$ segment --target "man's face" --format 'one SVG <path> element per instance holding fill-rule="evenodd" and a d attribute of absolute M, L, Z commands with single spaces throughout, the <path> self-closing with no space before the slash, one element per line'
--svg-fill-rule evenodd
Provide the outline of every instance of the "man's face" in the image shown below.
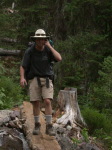
<path fill-rule="evenodd" d="M 48 39 L 42 38 L 37 38 L 35 41 L 37 46 L 38 45 L 40 47 L 42 47 L 44 44 L 45 46 L 45 44 L 47 40 Z"/>

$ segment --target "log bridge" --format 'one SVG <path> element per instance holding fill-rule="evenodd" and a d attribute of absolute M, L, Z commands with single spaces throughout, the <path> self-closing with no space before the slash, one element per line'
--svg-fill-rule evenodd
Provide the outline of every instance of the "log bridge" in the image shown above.
<path fill-rule="evenodd" d="M 46 124 L 45 123 L 44 115 L 41 111 L 40 119 L 41 123 L 41 131 L 40 135 L 33 135 L 32 132 L 34 127 L 34 123 L 33 110 L 31 103 L 25 101 L 24 103 L 23 101 L 23 105 L 21 109 L 21 114 L 22 118 L 24 118 L 26 120 L 24 125 L 23 129 L 26 135 L 26 139 L 28 140 L 29 145 L 31 149 L 32 150 L 61 150 L 61 148 L 55 138 L 55 137 L 47 135 L 45 133 Z"/>

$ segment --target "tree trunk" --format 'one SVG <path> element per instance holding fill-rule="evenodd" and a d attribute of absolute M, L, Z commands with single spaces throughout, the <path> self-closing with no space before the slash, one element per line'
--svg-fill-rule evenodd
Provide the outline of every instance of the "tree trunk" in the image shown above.
<path fill-rule="evenodd" d="M 77 101 L 77 89 L 75 88 L 65 88 L 65 90 L 60 90 L 58 97 L 58 103 L 60 107 L 60 110 L 63 111 L 64 111 L 64 115 L 60 116 L 62 117 L 58 119 L 57 122 L 59 124 L 65 125 L 69 123 L 70 124 L 73 126 L 75 124 L 80 126 L 81 127 L 82 127 L 86 125 L 84 121 L 82 116 L 81 115 L 80 109 Z"/>

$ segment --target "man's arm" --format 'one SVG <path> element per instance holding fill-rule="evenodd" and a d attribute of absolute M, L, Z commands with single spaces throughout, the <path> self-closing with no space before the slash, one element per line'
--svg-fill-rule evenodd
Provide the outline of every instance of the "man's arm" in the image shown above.
<path fill-rule="evenodd" d="M 30 60 L 32 48 L 34 47 L 34 43 L 31 48 L 29 48 L 25 51 L 24 56 L 21 63 L 20 68 L 20 84 L 22 87 L 26 87 L 24 86 L 27 85 L 27 81 L 25 77 L 25 72 L 28 68 L 30 65 Z"/>
<path fill-rule="evenodd" d="M 46 41 L 45 45 L 50 49 L 53 55 L 57 61 L 61 61 L 62 59 L 61 55 L 50 45 L 49 41 Z"/>
<path fill-rule="evenodd" d="M 24 76 L 25 72 L 24 68 L 21 66 L 20 67 L 20 84 L 23 88 L 26 84 L 27 86 L 27 82 Z"/>

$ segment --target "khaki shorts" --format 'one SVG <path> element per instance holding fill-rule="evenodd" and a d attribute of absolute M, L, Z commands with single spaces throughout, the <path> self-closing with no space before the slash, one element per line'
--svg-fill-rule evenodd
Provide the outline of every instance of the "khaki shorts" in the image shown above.
<path fill-rule="evenodd" d="M 30 101 L 35 101 L 39 100 L 39 101 L 43 99 L 50 98 L 48 99 L 53 99 L 53 94 L 54 92 L 53 87 L 52 80 L 49 79 L 49 88 L 46 87 L 46 79 L 44 78 L 40 78 L 41 84 L 41 88 L 38 84 L 36 76 L 34 79 L 30 80 L 29 81 L 29 87 Z"/>

